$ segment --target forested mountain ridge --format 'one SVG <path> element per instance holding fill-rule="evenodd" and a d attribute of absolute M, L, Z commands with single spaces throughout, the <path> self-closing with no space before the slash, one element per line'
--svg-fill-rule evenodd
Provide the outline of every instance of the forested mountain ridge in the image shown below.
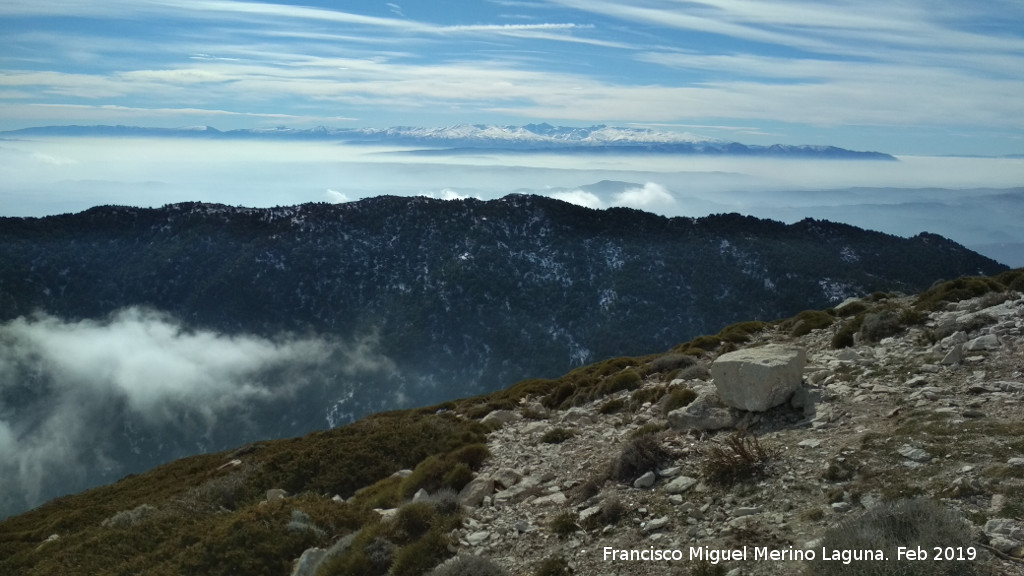
<path fill-rule="evenodd" d="M 662 348 L 742 318 L 772 319 L 877 290 L 919 291 L 938 279 L 970 274 L 994 274 L 1006 268 L 941 237 L 925 234 L 907 239 L 822 221 L 807 220 L 790 225 L 731 214 L 697 218 L 666 218 L 630 209 L 592 210 L 536 196 L 510 196 L 494 201 L 385 197 L 338 205 L 320 204 L 258 209 L 185 202 L 156 209 L 105 206 L 66 216 L 0 219 L 0 313 L 5 321 L 40 310 L 66 318 L 98 318 L 128 306 L 147 306 L 175 315 L 187 324 L 232 333 L 316 332 L 347 336 L 374 331 L 392 358 L 432 374 L 445 366 L 457 366 L 446 379 L 460 389 L 444 397 L 503 385 L 527 375 L 553 374 L 600 357 Z"/>
<path fill-rule="evenodd" d="M 347 423 L 374 412 L 435 403 L 499 390 L 525 378 L 553 377 L 597 359 L 659 351 L 741 320 L 773 320 L 877 291 L 919 291 L 941 278 L 1000 273 L 1006 267 L 929 233 L 906 239 L 811 219 L 790 225 L 733 214 L 671 219 L 629 209 L 593 210 L 542 197 L 515 195 L 492 201 L 383 197 L 345 204 L 320 204 L 258 209 L 185 202 L 154 209 L 106 206 L 58 217 L 0 219 L 0 474 L 14 481 L 0 501 L 0 515 L 23 510 L 55 496 L 107 482 L 185 455 L 221 450 L 255 440 L 293 436 Z"/>

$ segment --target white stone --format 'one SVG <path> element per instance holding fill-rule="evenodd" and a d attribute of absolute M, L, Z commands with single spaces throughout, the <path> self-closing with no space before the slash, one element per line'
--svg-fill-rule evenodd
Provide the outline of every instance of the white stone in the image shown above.
<path fill-rule="evenodd" d="M 509 410 L 496 410 L 487 414 L 481 421 L 483 424 L 496 424 L 499 428 L 502 426 L 521 419 L 521 415 Z"/>
<path fill-rule="evenodd" d="M 697 483 L 696 479 L 686 476 L 680 476 L 668 483 L 664 488 L 666 493 L 671 494 L 681 494 L 693 488 Z"/>
<path fill-rule="evenodd" d="M 700 393 L 696 399 L 685 407 L 669 412 L 668 417 L 669 424 L 677 430 L 688 431 L 692 429 L 699 430 L 717 430 L 725 428 L 730 428 L 736 424 L 737 417 L 733 410 L 723 404 L 716 393 L 712 390 Z"/>
<path fill-rule="evenodd" d="M 555 492 L 553 494 L 535 499 L 532 503 L 538 505 L 563 504 L 567 501 L 567 498 L 563 492 Z"/>
<path fill-rule="evenodd" d="M 484 498 L 492 494 L 494 490 L 494 483 L 493 479 L 485 477 L 477 477 L 464 487 L 459 495 L 459 502 L 464 505 L 474 507 L 479 507 L 483 502 Z"/>
<path fill-rule="evenodd" d="M 719 396 L 727 405 L 744 410 L 762 412 L 788 401 L 792 395 L 801 385 L 804 366 L 806 365 L 806 353 L 804 349 L 771 345 L 762 347 L 745 349 L 725 354 L 716 359 L 710 369 Z"/>
<path fill-rule="evenodd" d="M 670 521 L 668 517 L 666 516 L 651 521 L 645 524 L 642 529 L 645 532 L 652 532 L 663 528 L 668 525 Z"/>
<path fill-rule="evenodd" d="M 964 350 L 969 351 L 977 351 L 998 349 L 1001 345 L 998 337 L 992 334 L 988 334 L 974 339 L 964 345 Z"/>
<path fill-rule="evenodd" d="M 656 474 L 652 471 L 648 471 L 635 480 L 633 484 L 635 488 L 642 489 L 650 488 L 655 484 L 656 480 Z"/>
<path fill-rule="evenodd" d="M 909 445 L 903 445 L 896 451 L 902 456 L 916 462 L 926 462 L 931 459 L 930 455 L 922 449 L 913 447 Z"/>

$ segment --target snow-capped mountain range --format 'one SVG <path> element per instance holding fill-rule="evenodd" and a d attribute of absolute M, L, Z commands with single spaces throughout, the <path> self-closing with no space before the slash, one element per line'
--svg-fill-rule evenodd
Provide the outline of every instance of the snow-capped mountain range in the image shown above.
<path fill-rule="evenodd" d="M 709 138 L 689 133 L 662 131 L 638 127 L 612 127 L 604 125 L 585 127 L 563 127 L 544 123 L 516 126 L 465 124 L 442 127 L 336 128 L 321 126 L 309 129 L 284 127 L 243 129 L 224 131 L 208 126 L 176 128 L 152 128 L 128 126 L 52 126 L 28 128 L 0 133 L 0 138 L 16 138 L 30 136 L 110 136 L 133 137 L 177 137 L 231 139 L 333 140 L 361 144 L 382 144 L 421 147 L 420 152 L 434 153 L 440 150 L 449 153 L 485 149 L 521 152 L 536 152 L 589 153 L 597 151 L 629 153 L 694 154 L 756 156 L 788 156 L 880 160 L 896 160 L 891 155 L 879 152 L 853 151 L 832 146 L 814 145 L 751 145 Z"/>

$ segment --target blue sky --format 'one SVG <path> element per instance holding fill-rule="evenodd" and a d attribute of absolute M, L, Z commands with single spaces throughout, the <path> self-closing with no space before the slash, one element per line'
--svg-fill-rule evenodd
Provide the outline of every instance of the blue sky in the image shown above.
<path fill-rule="evenodd" d="M 1018 0 L 956 1 L 652 0 L 491 0 L 333 3 L 311 0 L 299 3 L 220 0 L 5 0 L 0 6 L 0 129 L 56 124 L 211 125 L 223 129 L 271 125 L 361 127 L 474 123 L 521 124 L 540 121 L 566 125 L 598 124 L 654 126 L 749 143 L 827 144 L 902 154 L 1024 154 L 1024 4 Z"/>

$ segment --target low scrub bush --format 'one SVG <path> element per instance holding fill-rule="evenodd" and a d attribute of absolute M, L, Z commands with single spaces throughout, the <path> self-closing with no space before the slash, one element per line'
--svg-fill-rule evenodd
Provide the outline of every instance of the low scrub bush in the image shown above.
<path fill-rule="evenodd" d="M 613 478 L 622 482 L 631 482 L 648 471 L 657 470 L 672 460 L 672 455 L 663 447 L 656 436 L 648 434 L 635 438 L 626 444 L 619 456 L 612 463 L 610 473 Z"/>
<path fill-rule="evenodd" d="M 821 544 L 827 550 L 882 550 L 887 560 L 854 561 L 848 564 L 818 559 L 808 566 L 815 576 L 841 576 L 845 575 L 896 576 L 956 575 L 971 576 L 987 574 L 982 560 L 966 561 L 946 561 L 897 559 L 895 551 L 900 546 L 916 549 L 921 546 L 931 557 L 934 547 L 966 548 L 972 545 L 970 525 L 960 516 L 939 504 L 927 499 L 913 499 L 882 504 L 858 517 L 844 521 L 826 531 Z"/>
<path fill-rule="evenodd" d="M 102 527 L 117 528 L 129 528 L 142 522 L 153 515 L 157 510 L 155 507 L 148 504 L 143 504 L 133 509 L 119 512 L 101 522 Z"/>
<path fill-rule="evenodd" d="M 588 518 L 585 523 L 584 528 L 591 530 L 600 528 L 605 526 L 616 525 L 621 521 L 625 514 L 626 508 L 618 498 L 611 497 L 600 503 L 600 512 Z"/>
<path fill-rule="evenodd" d="M 510 576 L 507 571 L 486 557 L 471 555 L 458 555 L 442 563 L 429 572 L 427 576 Z"/>
<path fill-rule="evenodd" d="M 654 403 L 664 396 L 667 391 L 666 386 L 658 386 L 639 389 L 633 392 L 630 397 L 630 408 L 633 410 L 640 408 L 643 404 L 649 402 Z"/>
<path fill-rule="evenodd" d="M 658 373 L 665 374 L 694 365 L 698 361 L 695 357 L 687 354 L 677 353 L 670 353 L 658 357 L 651 361 L 646 367 L 646 371 L 648 375 Z"/>
<path fill-rule="evenodd" d="M 779 324 L 782 329 L 787 331 L 793 336 L 802 336 L 808 334 L 813 330 L 826 328 L 832 324 L 835 320 L 834 316 L 825 311 L 813 310 L 806 310 L 787 320 Z"/>
<path fill-rule="evenodd" d="M 565 511 L 554 517 L 549 524 L 550 531 L 560 538 L 563 539 L 581 529 L 577 524 L 577 517 L 573 512 Z"/>
<path fill-rule="evenodd" d="M 707 367 L 702 364 L 697 364 L 682 370 L 675 374 L 675 378 L 685 380 L 697 380 L 706 381 L 710 379 L 711 377 L 710 373 Z"/>
<path fill-rule="evenodd" d="M 674 388 L 663 398 L 661 404 L 663 413 L 667 413 L 686 406 L 693 402 L 697 397 L 696 392 L 690 388 Z"/>
<path fill-rule="evenodd" d="M 607 401 L 598 408 L 599 413 L 604 415 L 616 413 L 625 408 L 626 403 L 624 399 L 618 398 Z"/>
<path fill-rule="evenodd" d="M 639 373 L 634 370 L 625 370 L 607 378 L 601 383 L 600 394 L 607 395 L 626 390 L 633 390 L 639 387 L 642 379 Z"/>
<path fill-rule="evenodd" d="M 485 460 L 491 455 L 485 444 L 474 443 L 465 445 L 444 455 L 430 455 L 417 465 L 412 474 L 401 481 L 399 493 L 403 499 L 411 498 L 420 488 L 424 489 L 431 493 L 443 488 L 448 488 L 454 490 L 461 490 L 472 478 L 472 472 L 479 469 Z"/>
<path fill-rule="evenodd" d="M 718 339 L 724 342 L 736 344 L 748 342 L 753 334 L 763 331 L 769 325 L 765 322 L 759 321 L 748 321 L 730 325 L 721 330 L 717 336 Z"/>
<path fill-rule="evenodd" d="M 996 278 L 978 277 L 963 277 L 934 286 L 917 297 L 914 308 L 927 311 L 939 309 L 948 303 L 952 303 L 980 296 L 990 292 L 1003 292 L 1007 287 Z"/>
<path fill-rule="evenodd" d="M 574 431 L 565 428 L 557 427 L 559 428 L 554 428 L 546 432 L 541 438 L 541 442 L 551 444 L 559 444 L 571 438 L 575 435 Z"/>
<path fill-rule="evenodd" d="M 547 558 L 536 565 L 534 572 L 534 576 L 571 576 L 572 571 L 568 564 L 567 560 L 561 556 L 556 556 Z"/>
<path fill-rule="evenodd" d="M 763 472 L 766 465 L 777 453 L 775 449 L 764 446 L 753 436 L 748 436 L 743 433 L 736 433 L 727 438 L 723 443 L 710 448 L 704 467 L 704 473 L 707 479 L 712 482 L 726 485 L 754 477 Z"/>

